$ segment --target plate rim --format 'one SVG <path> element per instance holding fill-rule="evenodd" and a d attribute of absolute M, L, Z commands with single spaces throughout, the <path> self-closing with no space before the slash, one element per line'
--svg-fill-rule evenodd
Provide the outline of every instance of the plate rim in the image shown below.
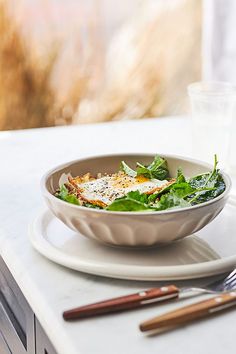
<path fill-rule="evenodd" d="M 48 242 L 40 231 L 40 224 L 45 217 L 49 217 L 49 220 L 56 218 L 49 209 L 43 208 L 29 225 L 28 233 L 29 239 L 33 247 L 42 255 L 53 262 L 74 270 L 89 274 L 90 274 L 112 278 L 123 279 L 149 281 L 178 280 L 202 278 L 219 274 L 229 271 L 236 266 L 236 254 L 215 260 L 205 261 L 205 262 L 183 265 L 157 266 L 150 266 L 144 267 L 140 265 L 130 265 L 118 264 L 120 265 L 110 263 L 108 268 L 106 263 L 99 261 L 87 260 L 83 258 L 78 259 L 65 253 Z M 236 207 L 236 197 L 231 195 L 227 203 L 227 204 L 231 201 Z"/>

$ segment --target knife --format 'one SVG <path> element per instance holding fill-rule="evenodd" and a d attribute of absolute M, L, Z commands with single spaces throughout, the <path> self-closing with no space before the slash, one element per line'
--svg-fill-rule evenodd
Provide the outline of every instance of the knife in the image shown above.
<path fill-rule="evenodd" d="M 233 292 L 224 293 L 220 295 L 204 301 L 198 302 L 188 306 L 182 307 L 179 309 L 172 311 L 160 316 L 155 317 L 140 324 L 139 328 L 143 332 L 156 329 L 175 326 L 183 324 L 190 321 L 202 318 L 236 305 L 236 291 L 231 291 Z"/>

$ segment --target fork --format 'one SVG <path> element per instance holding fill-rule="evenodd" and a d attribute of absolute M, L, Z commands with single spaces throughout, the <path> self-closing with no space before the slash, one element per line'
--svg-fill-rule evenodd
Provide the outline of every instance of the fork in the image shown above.
<path fill-rule="evenodd" d="M 180 294 L 190 292 L 207 293 L 216 294 L 229 291 L 236 288 L 236 268 L 226 277 L 224 277 L 219 280 L 212 282 L 207 285 L 203 287 L 185 287 L 179 288 L 174 285 L 165 286 L 158 288 L 154 288 L 129 295 L 125 296 L 118 297 L 111 299 L 102 301 L 68 310 L 63 313 L 63 319 L 68 320 L 93 316 L 108 313 L 116 312 L 145 306 L 146 305 L 170 299 L 178 298 Z"/>
<path fill-rule="evenodd" d="M 215 294 L 224 292 L 232 290 L 236 288 L 236 269 L 235 269 L 230 273 L 223 279 L 222 278 L 216 281 L 210 283 L 203 287 L 184 287 L 180 289 L 181 293 L 192 291 L 193 292 L 206 293 Z"/>

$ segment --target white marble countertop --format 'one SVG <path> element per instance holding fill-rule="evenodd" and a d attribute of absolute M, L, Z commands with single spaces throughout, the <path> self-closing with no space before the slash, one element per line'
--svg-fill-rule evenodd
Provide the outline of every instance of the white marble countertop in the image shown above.
<path fill-rule="evenodd" d="M 141 321 L 182 305 L 183 303 L 170 303 L 129 312 L 70 323 L 64 322 L 62 318 L 62 311 L 72 307 L 143 289 L 160 284 L 108 279 L 80 273 L 64 268 L 49 261 L 35 251 L 29 243 L 27 233 L 28 226 L 44 203 L 40 194 L 39 182 L 42 175 L 49 169 L 58 164 L 81 157 L 103 153 L 126 152 L 162 152 L 191 156 L 189 121 L 183 117 L 174 117 L 136 121 L 119 122 L 103 124 L 40 129 L 0 133 L 1 189 L 0 220 L 0 253 L 58 353 L 59 354 L 116 354 L 120 353 L 139 354 L 149 353 L 182 354 L 217 354 L 234 352 L 235 342 L 234 342 L 236 319 L 235 312 L 231 311 L 211 319 L 207 319 L 154 337 L 149 337 L 139 332 L 138 325 Z M 196 301 L 196 298 L 184 302 Z"/>

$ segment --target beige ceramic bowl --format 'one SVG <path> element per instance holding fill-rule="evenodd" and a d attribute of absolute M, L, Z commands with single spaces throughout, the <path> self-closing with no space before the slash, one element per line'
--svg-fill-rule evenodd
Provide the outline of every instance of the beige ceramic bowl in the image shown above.
<path fill-rule="evenodd" d="M 95 175 L 99 172 L 104 173 L 113 173 L 117 171 L 122 160 L 126 161 L 131 167 L 135 167 L 137 161 L 148 164 L 153 160 L 154 155 L 148 154 L 127 154 L 125 155 L 111 155 L 87 158 L 73 161 L 57 167 L 47 173 L 42 180 L 42 189 L 43 195 L 48 206 L 53 213 L 58 218 L 71 229 L 78 232 L 91 239 L 111 245 L 122 246 L 148 246 L 169 243 L 192 234 L 202 228 L 214 219 L 220 212 L 223 208 L 227 200 L 231 184 L 230 178 L 224 173 L 222 173 L 226 186 L 226 190 L 219 196 L 211 201 L 187 208 L 157 212 L 116 212 L 101 210 L 91 209 L 67 203 L 57 198 L 53 194 L 58 188 L 59 184 L 59 180 L 62 175 L 70 173 L 73 176 L 82 175 L 88 172 Z M 189 177 L 211 170 L 212 166 L 196 160 L 170 155 L 164 155 L 160 154 L 167 159 L 170 175 L 175 177 L 178 166 L 182 168 L 185 175 Z"/>

